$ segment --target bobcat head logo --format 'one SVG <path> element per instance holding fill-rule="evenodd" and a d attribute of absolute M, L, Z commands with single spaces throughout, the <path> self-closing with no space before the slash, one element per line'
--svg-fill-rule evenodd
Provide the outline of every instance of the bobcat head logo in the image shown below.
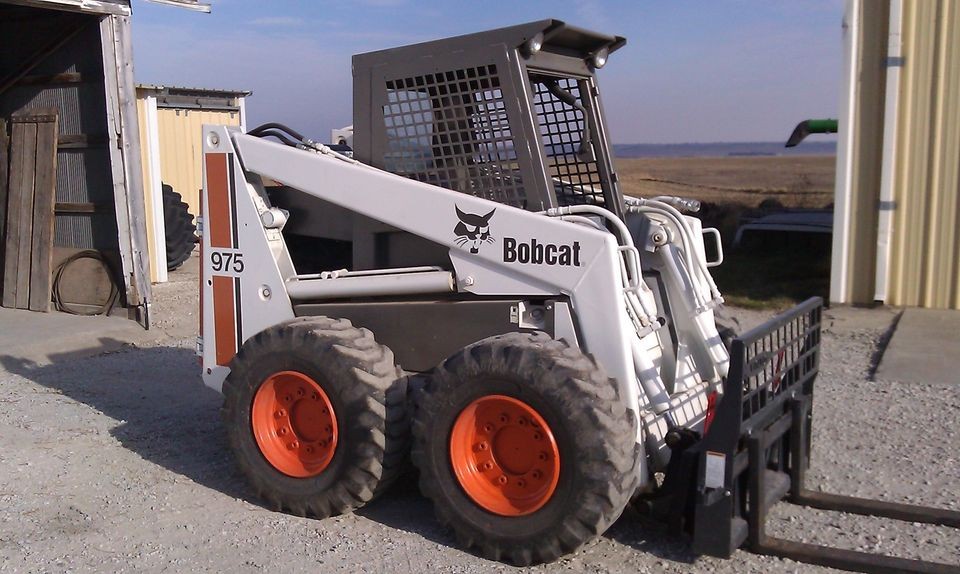
<path fill-rule="evenodd" d="M 456 237 L 455 243 L 461 247 L 469 246 L 470 253 L 478 253 L 479 248 L 482 243 L 493 243 L 494 240 L 489 231 L 489 221 L 496 211 L 496 208 L 484 215 L 465 213 L 456 206 L 456 211 L 459 221 L 454 230 Z"/>

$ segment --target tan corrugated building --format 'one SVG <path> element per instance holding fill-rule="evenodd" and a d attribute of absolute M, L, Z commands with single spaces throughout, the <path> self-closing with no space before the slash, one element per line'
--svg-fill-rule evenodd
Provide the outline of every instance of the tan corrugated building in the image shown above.
<path fill-rule="evenodd" d="M 151 281 L 162 282 L 167 281 L 167 264 L 164 239 L 165 232 L 162 208 L 161 184 L 168 184 L 183 197 L 193 215 L 199 214 L 199 195 L 202 184 L 202 167 L 201 125 L 206 124 L 218 124 L 239 126 L 245 130 L 245 97 L 251 95 L 250 91 L 219 90 L 142 85 L 136 87 L 141 144 Z"/>
<path fill-rule="evenodd" d="M 844 77 L 838 149 L 833 255 L 830 300 L 840 303 L 866 304 L 878 301 L 889 305 L 960 309 L 960 0 L 847 0 L 844 18 Z"/>

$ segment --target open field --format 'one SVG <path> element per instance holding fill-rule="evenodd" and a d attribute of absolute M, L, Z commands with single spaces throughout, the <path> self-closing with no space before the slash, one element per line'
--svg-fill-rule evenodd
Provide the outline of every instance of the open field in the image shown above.
<path fill-rule="evenodd" d="M 616 158 L 615 163 L 624 193 L 635 196 L 678 195 L 718 204 L 732 204 L 752 209 L 765 199 L 776 199 L 786 207 L 821 208 L 833 201 L 835 158 L 831 156 L 777 156 L 744 157 L 736 156 L 711 158 L 690 157 L 676 158 Z"/>
<path fill-rule="evenodd" d="M 695 157 L 616 159 L 616 165 L 624 193 L 636 196 L 674 195 L 698 199 L 704 202 L 699 216 L 705 227 L 718 227 L 724 240 L 726 253 L 725 263 L 713 270 L 715 279 L 728 302 L 749 308 L 772 309 L 784 308 L 814 295 L 827 296 L 830 268 L 829 236 L 818 237 L 780 236 L 763 243 L 762 249 L 730 249 L 741 216 L 756 212 L 762 202 L 772 200 L 787 208 L 823 208 L 832 204 L 835 166 L 835 158 L 830 156 L 735 157 L 699 158 Z"/>

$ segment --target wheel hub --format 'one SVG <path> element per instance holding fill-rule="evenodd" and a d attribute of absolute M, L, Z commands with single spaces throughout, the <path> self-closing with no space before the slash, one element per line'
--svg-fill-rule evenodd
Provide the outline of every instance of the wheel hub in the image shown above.
<path fill-rule="evenodd" d="M 461 412 L 454 424 L 450 440 L 450 456 L 454 472 L 462 488 L 473 501 L 488 511 L 505 516 L 518 516 L 530 514 L 538 510 L 550 500 L 559 479 L 560 463 L 559 451 L 554 436 L 546 422 L 534 408 L 519 400 L 503 395 L 488 395 L 475 400 Z"/>
<path fill-rule="evenodd" d="M 332 460 L 338 441 L 337 420 L 331 403 L 327 395 L 317 382 L 302 373 L 291 371 L 284 371 L 273 374 L 262 383 L 254 398 L 251 411 L 252 430 L 261 453 L 274 468 L 288 476 L 303 478 L 319 475 Z"/>

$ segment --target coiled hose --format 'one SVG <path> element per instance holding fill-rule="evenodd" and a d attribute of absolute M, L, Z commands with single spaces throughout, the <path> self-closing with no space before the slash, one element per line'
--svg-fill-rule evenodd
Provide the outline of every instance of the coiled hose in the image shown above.
<path fill-rule="evenodd" d="M 108 315 L 119 299 L 119 291 L 112 266 L 100 251 L 88 249 L 73 254 L 62 261 L 55 270 L 53 278 L 52 295 L 55 308 L 59 311 L 74 315 L 92 316 L 97 315 Z M 72 264 L 81 259 L 92 259 L 99 261 L 109 279 L 111 291 L 107 299 L 99 309 L 92 312 L 69 307 L 63 300 L 60 290 L 61 281 L 65 271 Z"/>

